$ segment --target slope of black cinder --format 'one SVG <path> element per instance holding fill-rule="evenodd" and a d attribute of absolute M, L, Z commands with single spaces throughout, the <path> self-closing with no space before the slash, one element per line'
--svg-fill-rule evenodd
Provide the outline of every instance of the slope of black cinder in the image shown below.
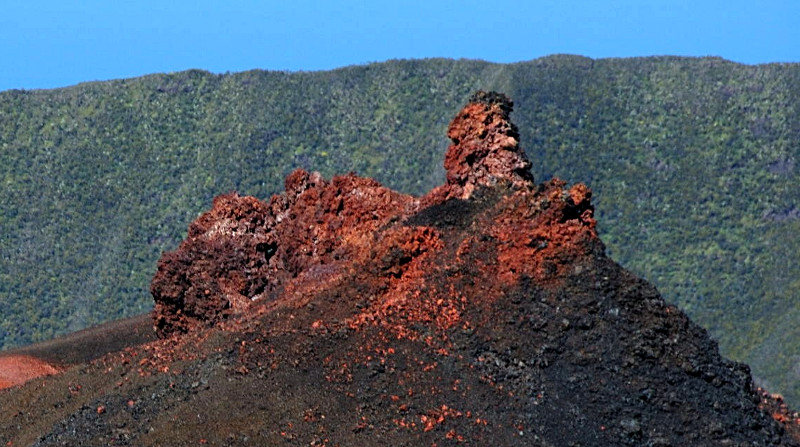
<path fill-rule="evenodd" d="M 783 431 L 768 415 L 759 410 L 748 367 L 720 357 L 716 343 L 700 328 L 674 307 L 667 306 L 653 287 L 604 257 L 599 257 L 590 263 L 577 266 L 562 288 L 550 291 L 530 282 L 499 302 L 487 325 L 460 340 L 476 360 L 475 365 L 484 374 L 516 396 L 503 404 L 514 406 L 525 427 L 555 445 L 646 445 L 650 446 L 717 445 L 782 445 Z"/>

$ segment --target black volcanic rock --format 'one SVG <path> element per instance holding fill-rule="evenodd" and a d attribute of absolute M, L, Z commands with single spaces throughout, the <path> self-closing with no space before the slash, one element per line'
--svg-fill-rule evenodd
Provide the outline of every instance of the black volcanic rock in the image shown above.
<path fill-rule="evenodd" d="M 373 181 L 350 175 L 326 181 L 298 170 L 287 181 L 287 191 L 267 202 L 231 195 L 215 201 L 214 208 L 192 224 L 189 236 L 177 252 L 165 254 L 152 286 L 158 307 L 156 322 L 163 339 L 0 393 L 0 436 L 21 445 L 208 445 L 445 446 L 449 445 L 536 446 L 800 446 L 786 430 L 798 427 L 788 409 L 780 415 L 753 383 L 747 367 L 720 357 L 716 343 L 677 308 L 666 304 L 654 288 L 609 259 L 596 232 L 590 189 L 555 179 L 539 185 L 519 170 L 527 162 L 508 120 L 511 102 L 498 94 L 480 94 L 450 125 L 454 143 L 448 150 L 448 183 L 419 198 L 394 193 Z"/>

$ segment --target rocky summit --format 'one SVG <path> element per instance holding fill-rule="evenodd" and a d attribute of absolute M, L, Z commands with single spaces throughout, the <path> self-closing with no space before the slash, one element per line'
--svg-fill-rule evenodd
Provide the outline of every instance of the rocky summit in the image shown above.
<path fill-rule="evenodd" d="M 677 308 L 664 302 L 655 288 L 608 259 L 596 231 L 589 187 L 554 179 L 536 185 L 510 115 L 514 104 L 502 94 L 478 92 L 452 122 L 447 135 L 453 140 L 445 155 L 446 183 L 420 198 L 395 192 L 373 180 L 350 174 L 329 179 L 299 169 L 287 177 L 284 192 L 265 201 L 232 193 L 215 198 L 212 208 L 192 223 L 182 245 L 161 257 L 150 289 L 155 301 L 153 320 L 159 340 L 137 344 L 0 392 L 0 438 L 12 445 L 147 445 L 444 446 L 800 446 L 800 419 L 776 397 L 755 388 L 747 366 L 721 358 L 716 343 Z"/>

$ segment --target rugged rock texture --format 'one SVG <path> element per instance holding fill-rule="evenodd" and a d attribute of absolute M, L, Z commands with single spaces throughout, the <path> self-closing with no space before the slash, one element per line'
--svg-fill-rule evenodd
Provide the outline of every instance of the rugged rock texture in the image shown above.
<path fill-rule="evenodd" d="M 211 209 L 191 224 L 187 238 L 175 252 L 165 253 L 160 260 L 151 288 L 155 301 L 156 330 L 163 336 L 176 332 L 185 332 L 202 323 L 213 324 L 229 313 L 245 310 L 255 301 L 272 301 L 289 285 L 296 287 L 305 282 L 313 283 L 333 274 L 337 266 L 347 262 L 355 247 L 367 246 L 378 228 L 408 213 L 418 202 L 411 197 L 391 191 L 373 180 L 350 175 L 336 177 L 327 183 L 319 174 L 296 170 L 286 178 L 284 194 L 273 196 L 268 204 L 253 197 L 242 197 L 235 193 L 216 197 Z"/>
<path fill-rule="evenodd" d="M 216 199 L 212 210 L 197 219 L 179 250 L 163 255 L 151 288 L 156 302 L 156 327 L 163 339 L 1 394 L 0 434 L 25 445 L 358 445 L 705 446 L 800 445 L 792 436 L 798 416 L 753 386 L 747 366 L 722 359 L 714 341 L 678 309 L 664 303 L 654 288 L 608 259 L 596 233 L 590 189 L 580 184 L 569 187 L 557 178 L 535 186 L 508 116 L 512 103 L 502 95 L 478 93 L 451 124 L 447 183 L 419 199 L 393 192 L 371 180 L 349 175 L 328 180 L 297 170 L 286 180 L 286 191 L 267 202 L 231 194 Z"/>
<path fill-rule="evenodd" d="M 504 95 L 492 92 L 488 93 L 480 91 L 473 95 L 468 104 L 454 119 L 449 126 L 448 135 L 452 142 L 445 155 L 446 184 L 435 189 L 428 195 L 431 199 L 452 198 L 468 198 L 478 186 L 494 186 L 500 180 L 510 181 L 514 186 L 525 188 L 533 185 L 533 177 L 530 171 L 531 165 L 525 153 L 519 146 L 519 135 L 517 127 L 508 119 L 514 103 Z"/>

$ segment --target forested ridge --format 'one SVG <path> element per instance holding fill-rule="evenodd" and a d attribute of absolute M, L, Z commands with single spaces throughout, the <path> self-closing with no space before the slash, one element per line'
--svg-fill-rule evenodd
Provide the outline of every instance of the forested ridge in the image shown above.
<path fill-rule="evenodd" d="M 320 171 L 326 176 L 353 171 L 405 192 L 419 194 L 444 181 L 441 160 L 448 142 L 444 137 L 449 118 L 476 89 L 503 91 L 515 101 L 514 115 L 537 182 L 556 176 L 571 182 L 586 182 L 593 190 L 600 232 L 612 258 L 654 283 L 669 301 L 677 303 L 719 340 L 725 355 L 749 363 L 760 382 L 800 403 L 800 217 L 800 64 L 741 65 L 716 58 L 662 57 L 594 60 L 575 56 L 552 56 L 522 63 L 506 64 L 444 59 L 393 61 L 320 72 L 295 73 L 262 71 L 217 75 L 197 70 L 122 80 L 88 83 L 62 89 L 0 92 L 0 202 L 0 301 L 0 345 L 8 347 L 43 339 L 103 321 L 146 311 L 153 305 L 147 289 L 161 251 L 176 248 L 191 220 L 210 206 L 212 196 L 233 190 L 263 198 L 282 189 L 283 176 L 297 167 Z"/>

